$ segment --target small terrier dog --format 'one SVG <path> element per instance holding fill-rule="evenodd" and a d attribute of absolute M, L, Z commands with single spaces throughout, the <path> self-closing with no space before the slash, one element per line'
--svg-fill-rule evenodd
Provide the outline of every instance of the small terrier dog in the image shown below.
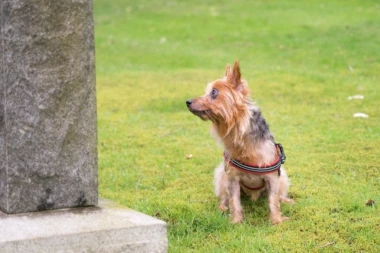
<path fill-rule="evenodd" d="M 203 96 L 185 101 L 190 112 L 204 120 L 208 120 L 212 122 L 211 132 L 222 144 L 224 148 L 224 160 L 215 170 L 215 192 L 220 201 L 219 209 L 224 212 L 230 209 L 233 224 L 243 221 L 243 211 L 240 199 L 241 190 L 254 201 L 264 194 L 268 195 L 268 203 L 270 211 L 269 218 L 274 225 L 290 218 L 282 216 L 280 209 L 280 202 L 295 203 L 287 195 L 290 182 L 282 164 L 285 158 L 281 144 L 276 144 L 267 124 L 261 113 L 260 109 L 252 102 L 248 96 L 249 91 L 247 82 L 242 78 L 238 61 L 235 61 L 233 69 L 227 64 L 224 77 L 209 83 Z"/>

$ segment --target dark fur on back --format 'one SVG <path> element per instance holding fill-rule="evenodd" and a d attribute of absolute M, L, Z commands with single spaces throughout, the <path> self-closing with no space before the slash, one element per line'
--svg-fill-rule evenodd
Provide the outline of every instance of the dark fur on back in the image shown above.
<path fill-rule="evenodd" d="M 258 110 L 252 110 L 251 118 L 250 122 L 251 130 L 249 134 L 250 136 L 253 140 L 272 140 L 274 143 L 274 139 L 270 131 L 269 126 L 266 121 L 264 117 L 263 117 L 260 109 L 256 109 Z"/>

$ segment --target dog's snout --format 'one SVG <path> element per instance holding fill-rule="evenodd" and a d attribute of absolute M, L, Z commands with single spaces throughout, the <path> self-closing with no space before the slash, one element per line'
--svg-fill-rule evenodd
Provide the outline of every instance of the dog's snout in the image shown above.
<path fill-rule="evenodd" d="M 187 107 L 188 107 L 192 104 L 192 100 L 187 100 L 186 103 Z"/>

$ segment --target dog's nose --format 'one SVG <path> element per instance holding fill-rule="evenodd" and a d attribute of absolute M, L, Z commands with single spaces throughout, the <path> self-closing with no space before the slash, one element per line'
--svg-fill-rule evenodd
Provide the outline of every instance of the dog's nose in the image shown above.
<path fill-rule="evenodd" d="M 192 104 L 192 100 L 187 100 L 186 103 L 187 107 L 188 107 Z"/>

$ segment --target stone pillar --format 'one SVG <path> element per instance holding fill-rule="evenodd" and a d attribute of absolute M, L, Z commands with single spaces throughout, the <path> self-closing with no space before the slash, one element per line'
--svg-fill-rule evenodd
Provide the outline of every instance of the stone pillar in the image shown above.
<path fill-rule="evenodd" d="M 97 146 L 95 80 L 92 0 L 0 0 L 0 209 L 7 214 L 82 206 L 96 205 L 98 200 L 97 187 Z"/>

